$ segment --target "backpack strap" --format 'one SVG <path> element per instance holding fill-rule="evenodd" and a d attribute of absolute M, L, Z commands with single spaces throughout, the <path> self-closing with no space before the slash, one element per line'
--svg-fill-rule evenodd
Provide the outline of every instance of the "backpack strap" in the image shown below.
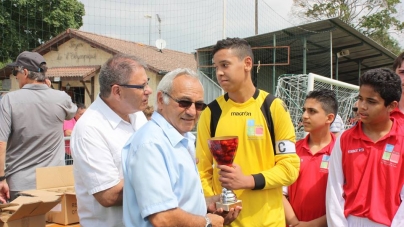
<path fill-rule="evenodd" d="M 216 99 L 215 100 L 211 102 L 208 106 L 211 112 L 210 132 L 210 136 L 213 137 L 215 136 L 215 134 L 218 122 L 221 115 L 222 111 Z"/>
<path fill-rule="evenodd" d="M 268 94 L 265 98 L 265 99 L 261 107 L 261 110 L 264 116 L 269 130 L 273 148 L 273 151 L 276 155 L 275 139 L 275 135 L 272 118 L 270 111 L 270 107 L 273 101 L 276 97 L 271 94 Z"/>

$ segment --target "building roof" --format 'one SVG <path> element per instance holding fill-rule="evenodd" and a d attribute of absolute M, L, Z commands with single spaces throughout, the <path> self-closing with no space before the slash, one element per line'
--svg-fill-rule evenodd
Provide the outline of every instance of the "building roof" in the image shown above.
<path fill-rule="evenodd" d="M 164 49 L 161 51 L 155 47 L 139 43 L 119 39 L 73 29 L 67 29 L 65 32 L 59 35 L 42 45 L 33 50 L 43 55 L 52 50 L 54 50 L 63 43 L 73 38 L 85 41 L 95 48 L 98 48 L 112 54 L 122 53 L 136 56 L 140 58 L 148 65 L 149 69 L 157 73 L 163 74 L 169 71 L 171 71 L 177 68 L 190 68 L 196 71 L 197 65 L 195 58 L 193 54 L 186 53 L 168 49 Z"/>
<path fill-rule="evenodd" d="M 73 29 L 69 29 L 31 51 L 37 52 L 43 55 L 53 50 L 57 50 L 59 46 L 73 38 L 81 40 L 88 43 L 93 47 L 98 48 L 114 55 L 119 53 L 130 54 L 142 59 L 148 66 L 150 70 L 158 74 L 162 75 L 177 68 L 189 68 L 195 71 L 197 70 L 197 65 L 194 54 L 167 49 L 159 50 L 158 48 L 140 43 L 124 40 Z M 74 77 L 77 73 L 79 69 L 72 67 L 66 67 L 66 70 L 62 68 L 55 69 L 57 71 L 64 70 L 63 77 Z M 0 78 L 7 78 L 11 73 L 11 69 L 7 67 L 2 68 L 4 69 L 0 69 Z M 48 73 L 54 71 L 52 68 L 48 68 Z M 68 72 L 67 68 L 74 69 L 73 71 Z"/>
<path fill-rule="evenodd" d="M 393 53 L 344 22 L 337 18 L 324 20 L 283 29 L 278 31 L 262 34 L 245 38 L 253 48 L 264 48 L 274 46 L 286 46 L 290 47 L 290 55 L 287 51 L 280 49 L 276 49 L 276 63 L 290 62 L 289 65 L 280 65 L 276 66 L 276 72 L 284 74 L 303 74 L 303 63 L 306 59 L 306 64 L 307 74 L 311 72 L 328 77 L 337 78 L 342 81 L 357 85 L 359 76 L 367 70 L 375 68 L 391 68 L 394 60 L 397 56 Z M 258 60 L 265 63 L 273 63 L 273 49 L 254 50 L 254 64 L 257 64 Z M 198 49 L 198 52 L 213 48 L 211 46 Z M 343 56 L 337 57 L 337 52 L 345 51 Z M 206 56 L 203 60 L 208 63 L 205 59 L 210 60 L 212 56 Z M 304 47 L 304 40 L 306 40 L 306 47 Z M 307 53 L 304 57 L 304 49 Z"/>
<path fill-rule="evenodd" d="M 84 81 L 88 80 L 92 77 L 95 76 L 101 67 L 100 65 L 94 65 L 96 66 L 91 66 L 61 67 L 57 67 L 49 68 L 46 74 L 49 78 L 59 77 L 68 78 L 79 78 L 83 80 Z"/>

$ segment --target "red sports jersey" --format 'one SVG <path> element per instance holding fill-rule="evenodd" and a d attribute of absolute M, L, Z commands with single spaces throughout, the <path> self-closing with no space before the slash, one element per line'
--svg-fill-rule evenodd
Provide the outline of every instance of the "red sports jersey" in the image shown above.
<path fill-rule="evenodd" d="M 368 138 L 362 131 L 362 123 L 360 122 L 356 125 L 341 135 L 340 141 L 342 156 L 342 164 L 345 181 L 343 186 L 345 203 L 344 216 L 352 215 L 367 218 L 373 221 L 385 225 L 390 226 L 395 215 L 401 203 L 400 196 L 400 192 L 404 184 L 404 165 L 403 161 L 404 155 L 404 127 L 397 124 L 398 120 L 392 116 L 393 125 L 389 133 L 375 143 Z"/>
<path fill-rule="evenodd" d="M 335 142 L 335 135 L 331 133 L 332 138 L 331 142 L 326 146 L 315 154 L 313 155 L 310 150 L 308 143 L 310 134 L 309 134 L 303 139 L 296 143 L 296 152 L 300 158 L 300 165 L 299 176 L 295 183 L 288 187 L 289 201 L 297 217 L 301 221 L 310 221 L 326 214 L 326 207 L 325 203 L 328 172 L 328 163 L 331 152 Z"/>
<path fill-rule="evenodd" d="M 404 113 L 400 111 L 400 110 L 398 107 L 394 109 L 390 114 L 390 116 L 396 119 L 400 122 L 402 122 L 403 125 L 404 121 Z"/>

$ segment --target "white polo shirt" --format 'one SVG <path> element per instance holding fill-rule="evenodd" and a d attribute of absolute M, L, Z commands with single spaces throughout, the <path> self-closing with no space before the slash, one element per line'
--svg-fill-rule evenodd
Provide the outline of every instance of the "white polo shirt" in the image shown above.
<path fill-rule="evenodd" d="M 74 127 L 71 138 L 71 146 L 73 161 L 74 175 L 78 209 L 81 227 L 99 227 L 104 226 L 113 227 L 124 226 L 122 219 L 122 206 L 115 206 L 107 208 L 98 203 L 93 194 L 110 188 L 118 184 L 123 177 L 121 161 L 121 150 L 131 135 L 144 124 L 148 121 L 142 111 L 130 115 L 130 119 L 131 123 L 126 122 L 107 106 L 103 100 L 99 96 L 89 107 Z"/>

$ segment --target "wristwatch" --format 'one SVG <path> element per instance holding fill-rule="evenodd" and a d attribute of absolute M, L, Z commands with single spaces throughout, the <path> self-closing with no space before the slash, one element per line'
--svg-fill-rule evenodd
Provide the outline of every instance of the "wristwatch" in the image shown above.
<path fill-rule="evenodd" d="M 205 227 L 212 227 L 212 225 L 210 220 L 206 215 L 205 217 L 206 223 Z"/>
<path fill-rule="evenodd" d="M 6 178 L 6 176 L 0 176 L 0 182 L 5 180 Z"/>

